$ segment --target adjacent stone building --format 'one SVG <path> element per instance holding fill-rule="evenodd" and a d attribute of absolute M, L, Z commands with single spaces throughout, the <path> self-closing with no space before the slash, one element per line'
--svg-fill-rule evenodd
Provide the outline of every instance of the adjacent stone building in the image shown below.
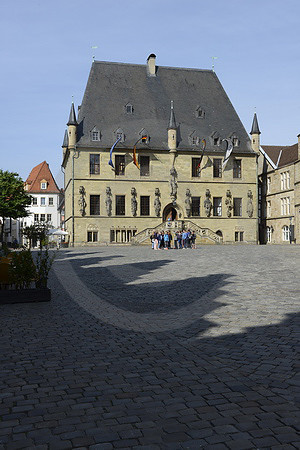
<path fill-rule="evenodd" d="M 72 104 L 63 144 L 63 165 L 65 172 L 65 225 L 74 245 L 106 243 L 149 243 L 149 235 L 155 230 L 168 229 L 175 230 L 184 228 L 195 230 L 198 236 L 197 242 L 218 243 L 230 243 L 239 242 L 258 243 L 257 191 L 257 151 L 253 150 L 249 137 L 215 73 L 210 70 L 202 70 L 156 66 L 156 55 L 151 54 L 145 65 L 93 61 L 82 104 L 78 109 L 78 119 Z"/>
<path fill-rule="evenodd" d="M 60 228 L 61 224 L 61 219 L 59 209 L 59 205 L 62 201 L 63 193 L 58 187 L 47 162 L 43 160 L 43 162 L 34 167 L 31 171 L 25 182 L 25 190 L 32 196 L 32 203 L 28 209 L 29 211 L 29 216 L 24 218 L 20 219 L 21 225 L 21 229 L 27 226 L 29 226 L 35 223 L 44 222 L 48 224 L 50 228 Z"/>
<path fill-rule="evenodd" d="M 260 243 L 265 244 L 279 244 L 300 243 L 300 135 L 298 135 L 298 143 L 288 146 L 260 145 L 260 132 L 257 124 L 257 132 L 255 136 L 258 142 L 260 154 L 258 161 L 259 183 L 259 208 L 260 212 L 259 237 Z"/>

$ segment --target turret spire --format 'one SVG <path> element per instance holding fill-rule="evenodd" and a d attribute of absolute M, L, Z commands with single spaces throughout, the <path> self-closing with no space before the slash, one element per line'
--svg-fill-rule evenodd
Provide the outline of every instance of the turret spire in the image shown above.
<path fill-rule="evenodd" d="M 250 134 L 250 135 L 257 134 L 261 134 L 260 130 L 259 129 L 257 118 L 257 116 L 255 112 L 254 115 L 253 121 L 252 125 L 252 128 Z"/>
<path fill-rule="evenodd" d="M 67 148 L 68 146 L 68 140 L 69 142 L 68 136 L 68 132 L 66 129 L 65 132 L 62 146 L 63 148 Z"/>
<path fill-rule="evenodd" d="M 72 102 L 69 118 L 67 125 L 69 126 L 70 125 L 77 125 L 76 115 L 75 112 L 74 103 Z"/>
<path fill-rule="evenodd" d="M 168 131 L 168 145 L 170 152 L 175 154 L 176 153 L 177 143 L 177 128 L 175 118 L 174 110 L 173 101 L 171 101 L 171 108 L 169 124 Z M 172 167 L 174 166 L 175 156 L 172 163 Z"/>
<path fill-rule="evenodd" d="M 171 101 L 171 105 L 170 118 L 169 125 L 168 129 L 175 129 L 177 128 L 176 125 L 174 110 L 173 100 Z"/>

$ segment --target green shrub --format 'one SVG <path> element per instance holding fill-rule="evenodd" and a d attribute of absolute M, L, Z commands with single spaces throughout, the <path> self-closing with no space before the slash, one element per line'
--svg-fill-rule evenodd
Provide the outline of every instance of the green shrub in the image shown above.
<path fill-rule="evenodd" d="M 51 256 L 48 248 L 44 249 L 45 250 L 40 249 L 37 254 L 36 261 L 36 270 L 35 283 L 37 288 L 46 288 L 48 279 L 49 272 L 51 268 L 56 255 L 53 251 Z"/>
<path fill-rule="evenodd" d="M 25 249 L 19 252 L 14 252 L 12 255 L 12 259 L 10 265 L 9 271 L 10 275 L 10 282 L 15 285 L 16 289 L 26 289 L 30 288 L 31 283 L 36 280 L 36 267 L 34 263 L 32 255 L 30 250 Z"/>

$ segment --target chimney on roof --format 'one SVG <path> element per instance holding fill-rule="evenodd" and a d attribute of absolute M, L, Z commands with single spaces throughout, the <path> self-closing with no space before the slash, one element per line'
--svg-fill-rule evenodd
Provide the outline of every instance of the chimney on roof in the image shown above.
<path fill-rule="evenodd" d="M 156 55 L 152 53 L 152 54 L 149 55 L 147 59 L 147 64 L 148 74 L 151 76 L 156 76 Z"/>
<path fill-rule="evenodd" d="M 298 134 L 298 158 L 300 161 L 300 134 Z"/>

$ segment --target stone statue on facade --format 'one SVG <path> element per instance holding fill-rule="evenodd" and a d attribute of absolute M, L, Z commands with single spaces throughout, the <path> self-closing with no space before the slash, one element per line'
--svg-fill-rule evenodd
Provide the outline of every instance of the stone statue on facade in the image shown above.
<path fill-rule="evenodd" d="M 209 189 L 206 189 L 206 194 L 205 192 L 206 199 L 205 197 L 204 203 L 205 215 L 208 217 L 210 217 L 212 207 L 212 203 L 210 199 L 211 196 L 210 191 Z"/>
<path fill-rule="evenodd" d="M 112 194 L 111 189 L 110 187 L 106 187 L 106 197 L 105 202 L 107 214 L 109 216 L 111 216 L 112 210 Z"/>
<path fill-rule="evenodd" d="M 190 189 L 186 189 L 185 207 L 186 211 L 186 216 L 189 217 L 191 216 L 191 209 L 192 205 L 191 194 Z"/>
<path fill-rule="evenodd" d="M 251 218 L 253 215 L 254 210 L 253 203 L 253 195 L 251 190 L 248 190 L 248 195 L 247 193 L 248 198 L 247 205 L 247 213 L 249 218 Z"/>
<path fill-rule="evenodd" d="M 170 196 L 174 205 L 176 204 L 177 194 L 177 173 L 175 167 L 172 167 L 170 170 L 170 192 Z"/>
<path fill-rule="evenodd" d="M 227 206 L 227 217 L 230 218 L 232 214 L 231 212 L 233 208 L 232 197 L 231 191 L 229 190 L 227 190 L 226 193 L 225 205 Z"/>
<path fill-rule="evenodd" d="M 79 192 L 80 196 L 78 202 L 80 208 L 80 212 L 81 216 L 85 216 L 86 215 L 86 211 L 85 211 L 87 204 L 85 198 L 86 193 L 85 190 L 84 186 L 80 186 L 79 188 Z"/>
<path fill-rule="evenodd" d="M 159 188 L 157 188 L 156 187 L 155 192 L 154 208 L 156 216 L 159 217 L 160 215 L 161 208 L 160 195 L 161 195 L 160 192 Z"/>
<path fill-rule="evenodd" d="M 136 200 L 137 194 L 136 189 L 133 187 L 131 190 L 131 211 L 133 216 L 136 216 L 137 212 L 137 198 Z"/>

